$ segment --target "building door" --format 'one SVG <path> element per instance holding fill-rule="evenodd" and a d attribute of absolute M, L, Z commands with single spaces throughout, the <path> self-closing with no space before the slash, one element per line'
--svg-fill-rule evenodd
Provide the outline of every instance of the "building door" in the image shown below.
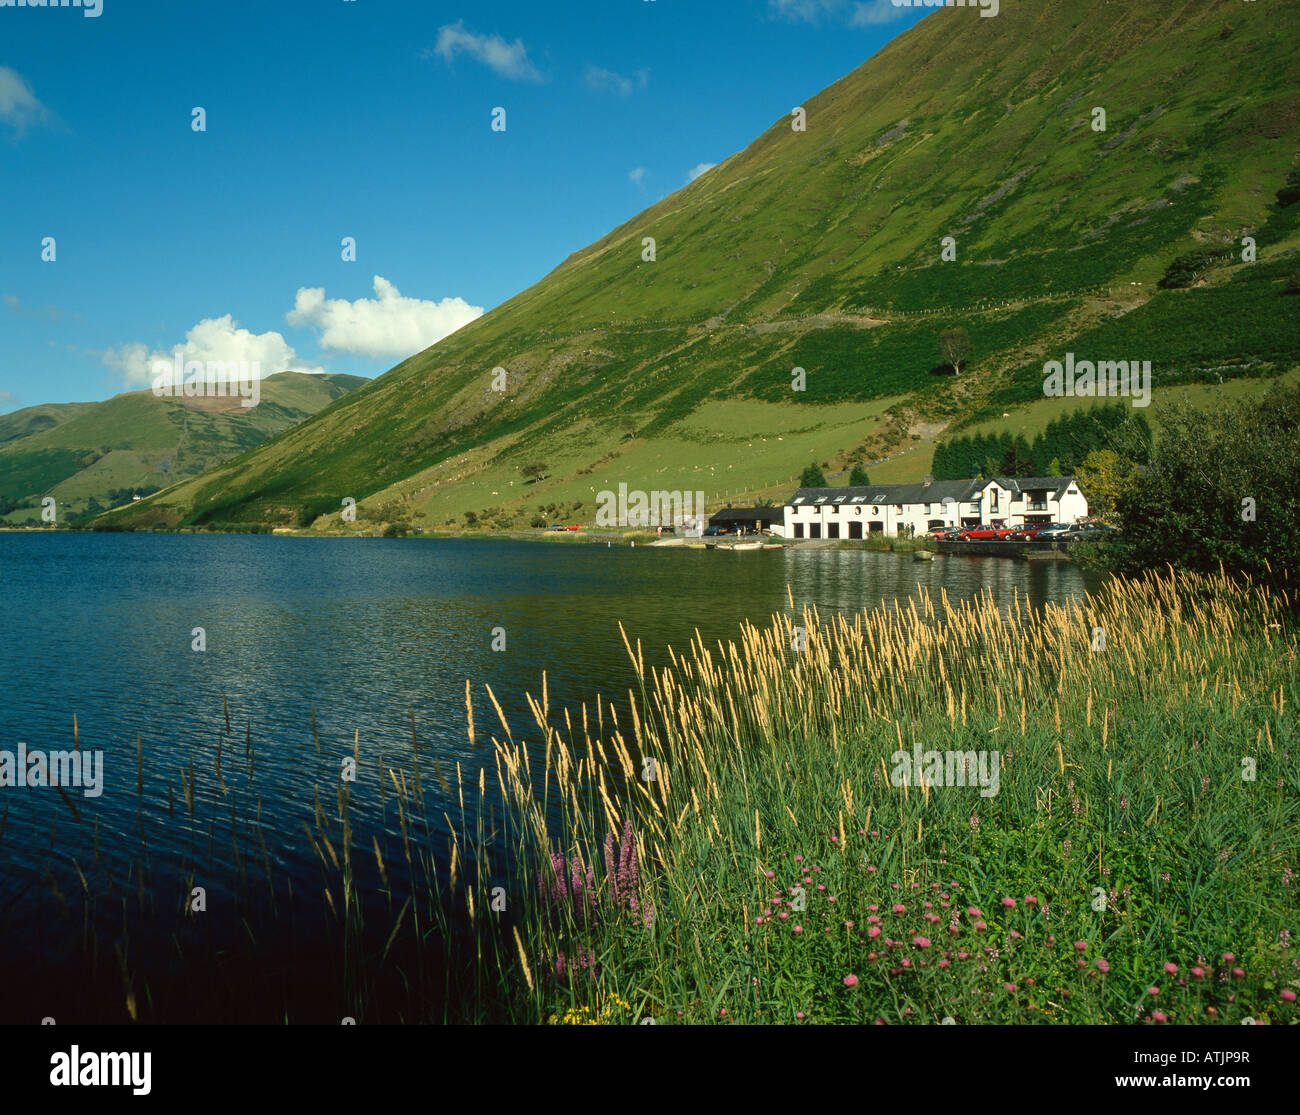
<path fill-rule="evenodd" d="M 827 524 L 827 539 L 838 539 L 840 536 L 840 523 L 832 522 Z"/>
<path fill-rule="evenodd" d="M 821 539 L 821 523 L 811 523 L 809 526 L 809 539 Z"/>
<path fill-rule="evenodd" d="M 857 521 L 853 521 L 848 524 L 848 537 L 851 539 L 862 539 L 863 535 L 862 526 L 861 522 Z"/>

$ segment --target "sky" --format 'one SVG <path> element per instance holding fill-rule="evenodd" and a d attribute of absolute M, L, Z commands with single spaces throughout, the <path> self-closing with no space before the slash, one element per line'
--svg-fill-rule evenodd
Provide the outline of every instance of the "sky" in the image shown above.
<path fill-rule="evenodd" d="M 48 7 L 40 0 L 0 0 L 0 413 L 40 403 L 96 400 L 151 385 L 157 359 L 256 361 L 263 377 L 284 370 L 378 375 L 541 279 L 567 257 L 744 147 L 780 117 L 856 67 L 926 13 L 884 0 L 480 0 L 418 4 L 393 0 L 234 0 L 198 4 L 137 0 L 63 0 L 83 6 Z M 495 109 L 504 109 L 504 130 L 492 128 Z"/>

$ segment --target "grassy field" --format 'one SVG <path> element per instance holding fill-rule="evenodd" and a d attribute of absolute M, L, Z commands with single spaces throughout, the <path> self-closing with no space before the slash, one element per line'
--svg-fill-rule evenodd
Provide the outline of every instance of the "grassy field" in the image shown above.
<path fill-rule="evenodd" d="M 511 1014 L 528 1021 L 656 1018 L 660 1022 L 1084 1022 L 1293 1021 L 1300 974 L 1294 924 L 1300 815 L 1295 749 L 1296 639 L 1281 602 L 1213 577 L 1113 586 L 1083 608 L 1051 608 L 1041 617 L 983 606 L 957 612 L 917 605 L 829 623 L 793 612 L 729 648 L 693 647 L 665 672 L 643 675 L 644 703 L 637 722 L 587 738 L 572 719 L 537 709 L 549 756 L 545 771 L 529 767 L 518 743 L 497 742 L 507 789 L 539 842 L 546 799 L 572 802 L 548 854 L 565 858 L 568 886 L 549 883 L 522 957 L 503 974 L 520 999 Z M 1002 770 L 983 790 L 929 774 L 898 786 L 896 753 L 961 751 L 972 766 L 996 752 Z M 642 867 L 635 898 L 601 852 L 609 834 L 628 833 Z M 598 881 L 574 896 L 574 859 Z M 794 627 L 804 627 L 804 651 L 791 651 Z M 573 972 L 575 954 L 593 961 Z"/>

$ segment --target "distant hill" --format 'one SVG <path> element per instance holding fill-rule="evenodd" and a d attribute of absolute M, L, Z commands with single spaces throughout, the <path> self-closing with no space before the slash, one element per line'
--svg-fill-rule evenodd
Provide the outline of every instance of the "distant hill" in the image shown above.
<path fill-rule="evenodd" d="M 587 522 L 602 488 L 702 489 L 712 505 L 745 494 L 782 494 L 810 460 L 841 469 L 865 460 L 879 482 L 921 478 L 938 435 L 977 422 L 1041 428 L 1069 400 L 1042 399 L 1042 362 L 1066 354 L 1153 361 L 1156 399 L 1187 386 L 1208 406 L 1219 387 L 1292 373 L 1300 359 L 1298 204 L 1277 203 L 1300 145 L 1300 3 L 1236 4 L 1004 0 L 995 19 L 966 8 L 938 8 L 849 75 L 804 102 L 806 131 L 783 114 L 744 150 L 569 258 L 534 286 L 254 451 L 108 518 L 132 526 L 309 521 L 357 498 L 361 520 L 521 525 L 554 515 Z M 1178 258 L 1210 248 L 1187 290 L 1156 287 Z M 941 332 L 965 328 L 971 355 L 954 376 L 938 350 Z M 1243 236 L 1256 240 L 1257 260 L 1243 260 Z M 805 391 L 792 391 L 793 368 L 806 370 Z M 956 259 L 941 258 L 947 236 Z"/>
<path fill-rule="evenodd" d="M 131 501 L 133 494 L 153 492 L 212 467 L 297 424 L 368 381 L 364 377 L 283 372 L 261 381 L 259 405 L 244 409 L 237 398 L 159 398 L 148 389 L 121 394 L 103 402 L 39 405 L 0 416 L 0 510 L 6 523 L 39 522 L 42 497 L 52 496 L 57 502 L 60 523 Z"/>
<path fill-rule="evenodd" d="M 69 403 L 65 404 L 41 404 L 0 415 L 0 446 L 53 428 L 76 417 L 98 404 L 92 403 Z"/>

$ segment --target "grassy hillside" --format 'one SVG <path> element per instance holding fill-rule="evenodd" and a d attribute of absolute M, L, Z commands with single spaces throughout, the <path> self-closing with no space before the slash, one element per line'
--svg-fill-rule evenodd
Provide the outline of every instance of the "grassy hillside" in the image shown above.
<path fill-rule="evenodd" d="M 69 403 L 65 404 L 43 404 L 25 408 L 0 415 L 0 446 L 53 428 L 76 417 L 97 404 L 91 403 Z"/>
<path fill-rule="evenodd" d="M 11 431 L 16 434 L 0 446 L 0 505 L 9 523 L 39 520 L 41 498 L 51 495 L 58 502 L 59 522 L 111 504 L 112 492 L 129 501 L 131 489 L 155 490 L 200 472 L 249 449 L 298 422 L 367 381 L 362 377 L 343 375 L 318 376 L 286 371 L 262 381 L 260 403 L 244 409 L 237 398 L 156 398 L 150 389 L 125 393 L 100 403 L 63 404 L 28 408 L 0 418 L 0 436 Z"/>
<path fill-rule="evenodd" d="M 780 492 L 807 461 L 919 460 L 945 427 L 997 420 L 1041 399 L 1041 364 L 1070 350 L 1103 358 L 1152 360 L 1157 389 L 1286 374 L 1300 358 L 1294 275 L 1300 268 L 1300 203 L 1283 210 L 1274 200 L 1300 150 L 1300 3 L 1209 5 L 1192 0 L 1145 5 L 1006 0 L 995 20 L 939 8 L 841 81 L 805 101 L 806 131 L 782 115 L 746 149 L 568 259 L 533 287 L 300 425 L 223 465 L 110 518 L 126 525 L 200 525 L 228 521 L 304 523 L 354 497 L 366 518 L 440 526 L 470 512 L 495 525 L 525 525 L 534 514 L 588 518 L 603 487 L 701 488 L 715 504 L 748 492 Z M 1222 247 L 1226 257 L 1191 290 L 1156 289 L 1173 259 L 1202 246 Z M 944 375 L 937 336 L 959 325 L 971 336 L 971 355 L 959 376 Z M 521 468 L 544 461 L 549 478 L 525 484 Z M 1258 261 L 1241 260 L 1242 236 L 1256 238 Z M 806 369 L 806 390 L 791 390 L 794 367 Z M 941 259 L 942 238 L 955 240 L 956 260 Z"/>

